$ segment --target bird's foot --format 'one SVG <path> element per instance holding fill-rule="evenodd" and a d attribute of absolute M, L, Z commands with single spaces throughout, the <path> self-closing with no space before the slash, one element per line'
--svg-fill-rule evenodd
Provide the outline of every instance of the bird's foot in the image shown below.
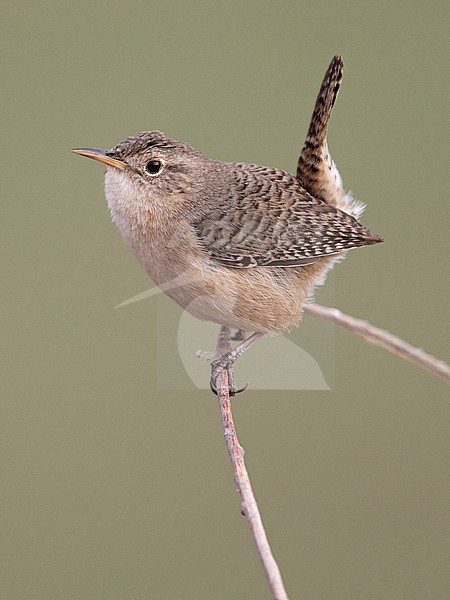
<path fill-rule="evenodd" d="M 233 396 L 246 390 L 249 384 L 248 383 L 240 389 L 235 385 L 233 369 L 234 361 L 235 363 L 237 357 L 232 351 L 225 354 L 225 355 L 211 363 L 211 373 L 210 386 L 212 391 L 217 395 L 218 391 L 218 379 L 223 369 L 227 370 L 228 382 L 228 387 L 229 395 Z"/>
<path fill-rule="evenodd" d="M 207 361 L 211 361 L 214 357 L 214 353 L 210 351 L 206 350 L 202 350 L 200 349 L 196 351 L 196 355 L 199 359 Z"/>
<path fill-rule="evenodd" d="M 245 331 L 241 330 L 243 329 L 238 329 L 234 335 L 230 337 L 230 340 L 235 341 L 244 341 L 245 339 Z"/>

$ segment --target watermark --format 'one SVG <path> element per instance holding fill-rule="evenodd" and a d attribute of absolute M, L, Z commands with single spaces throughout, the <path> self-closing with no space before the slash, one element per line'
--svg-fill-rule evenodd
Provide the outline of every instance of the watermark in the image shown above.
<path fill-rule="evenodd" d="M 334 327 L 306 314 L 300 326 L 289 334 L 266 336 L 251 347 L 235 364 L 235 377 L 239 386 L 249 381 L 252 390 L 329 390 L 334 386 L 335 374 L 335 342 Z M 158 287 L 153 287 L 118 304 L 115 308 L 121 308 L 137 302 L 146 301 L 157 302 L 157 338 L 149 342 L 156 344 L 157 388 L 163 390 L 209 389 L 210 368 L 207 359 L 213 354 L 220 325 L 195 318 L 189 311 L 197 312 L 195 305 L 183 310 L 162 292 L 172 293 L 187 281 L 184 274 Z M 334 305 L 334 275 L 330 272 L 326 288 L 321 291 L 326 293 L 328 304 Z M 203 302 L 198 297 L 195 302 Z"/>

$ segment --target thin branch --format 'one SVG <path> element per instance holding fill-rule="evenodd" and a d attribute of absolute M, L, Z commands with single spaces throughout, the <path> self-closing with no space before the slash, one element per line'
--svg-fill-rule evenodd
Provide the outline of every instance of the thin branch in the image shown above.
<path fill-rule="evenodd" d="M 217 380 L 217 392 L 226 445 L 233 467 L 235 481 L 242 500 L 242 513 L 246 516 L 272 593 L 275 600 L 289 600 L 287 596 L 278 566 L 273 556 L 262 521 L 261 517 L 251 485 L 244 459 L 244 451 L 239 442 L 234 424 L 230 402 L 227 371 L 223 368 Z M 230 351 L 230 329 L 222 325 L 218 338 L 216 353 L 216 359 Z"/>
<path fill-rule="evenodd" d="M 365 320 L 359 319 L 343 313 L 339 309 L 327 307 L 316 304 L 310 304 L 305 306 L 305 310 L 311 314 L 318 317 L 335 322 L 356 334 L 362 337 L 368 342 L 381 347 L 390 352 L 421 367 L 426 370 L 450 383 L 450 368 L 448 364 L 441 360 L 436 358 L 420 349 L 413 346 L 396 336 L 387 331 L 372 325 Z"/>
<path fill-rule="evenodd" d="M 242 500 L 242 512 L 247 518 L 274 600 L 288 600 L 279 569 L 271 551 L 251 485 L 244 460 L 244 451 L 238 440 L 232 414 L 229 390 L 228 372 L 223 368 L 217 379 L 217 393 L 227 449 L 232 463 L 235 481 Z M 366 321 L 343 313 L 337 309 L 314 304 L 305 305 L 305 311 L 315 316 L 335 322 L 363 338 L 367 341 L 419 366 L 450 383 L 450 367 L 443 361 L 436 358 L 413 346 L 387 331 L 374 326 Z M 231 350 L 230 341 L 230 329 L 222 325 L 218 338 L 215 358 L 218 359 Z"/>

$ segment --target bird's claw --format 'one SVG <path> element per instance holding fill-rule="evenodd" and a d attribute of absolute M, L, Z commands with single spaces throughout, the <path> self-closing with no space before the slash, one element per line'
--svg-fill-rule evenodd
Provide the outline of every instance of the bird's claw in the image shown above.
<path fill-rule="evenodd" d="M 249 385 L 248 381 L 243 387 L 239 388 L 238 388 L 234 385 L 232 386 L 228 385 L 228 390 L 229 396 L 234 396 L 245 391 Z M 213 377 L 211 377 L 210 383 L 210 387 L 212 391 L 215 395 L 218 395 L 218 392 L 215 381 L 213 381 Z"/>
<path fill-rule="evenodd" d="M 225 356 L 211 363 L 212 370 L 211 372 L 210 387 L 214 394 L 218 395 L 218 389 L 217 382 L 223 368 L 227 371 L 228 379 L 228 391 L 230 396 L 234 396 L 246 390 L 249 384 L 248 381 L 242 388 L 238 388 L 235 384 L 234 380 L 234 376 L 232 368 L 235 361 L 235 358 L 225 355 Z"/>

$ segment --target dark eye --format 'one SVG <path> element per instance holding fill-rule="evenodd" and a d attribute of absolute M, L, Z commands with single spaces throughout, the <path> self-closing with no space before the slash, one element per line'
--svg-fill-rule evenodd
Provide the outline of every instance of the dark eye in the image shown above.
<path fill-rule="evenodd" d="M 161 169 L 162 169 L 163 163 L 159 160 L 151 160 L 146 164 L 145 169 L 149 174 L 154 175 L 158 174 Z"/>

